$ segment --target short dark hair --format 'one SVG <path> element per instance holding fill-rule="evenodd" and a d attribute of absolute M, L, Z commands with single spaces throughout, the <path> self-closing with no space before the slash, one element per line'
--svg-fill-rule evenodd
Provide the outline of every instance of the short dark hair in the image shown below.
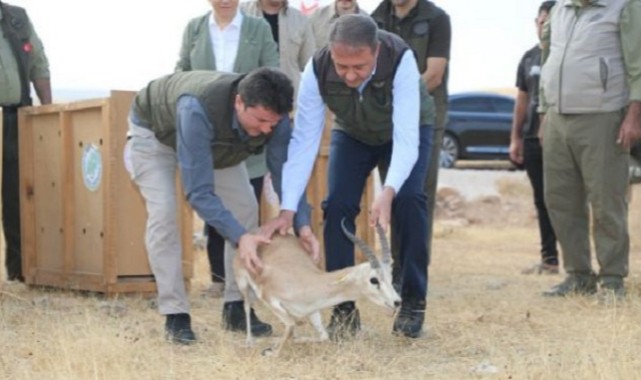
<path fill-rule="evenodd" d="M 238 89 L 238 93 L 242 99 L 246 107 L 262 106 L 279 114 L 289 113 L 293 108 L 293 95 L 294 91 L 292 82 L 290 78 L 280 70 L 276 68 L 263 67 L 254 70 L 249 73 L 239 82 Z"/>
<path fill-rule="evenodd" d="M 556 3 L 556 1 L 554 0 L 548 0 L 550 1 L 546 1 L 542 2 L 539 8 L 538 13 L 539 14 L 543 12 L 545 12 L 549 13 L 552 8 Z"/>
<path fill-rule="evenodd" d="M 348 14 L 340 17 L 334 22 L 330 30 L 329 37 L 329 43 L 330 47 L 334 43 L 341 43 L 353 47 L 360 47 L 367 46 L 374 50 L 378 47 L 378 27 L 375 22 L 370 16 L 361 14 Z"/>

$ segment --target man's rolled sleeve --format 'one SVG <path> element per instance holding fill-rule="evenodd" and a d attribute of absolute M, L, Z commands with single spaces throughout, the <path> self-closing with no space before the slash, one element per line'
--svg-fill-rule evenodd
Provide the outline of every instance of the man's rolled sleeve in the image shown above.
<path fill-rule="evenodd" d="M 630 93 L 629 101 L 641 101 L 641 1 L 637 0 L 629 0 L 623 10 L 621 15 L 620 30 L 621 40 L 623 53 Z"/>

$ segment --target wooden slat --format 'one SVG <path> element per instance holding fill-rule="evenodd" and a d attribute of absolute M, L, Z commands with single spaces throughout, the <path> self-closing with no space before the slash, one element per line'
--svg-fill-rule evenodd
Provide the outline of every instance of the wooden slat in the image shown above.
<path fill-rule="evenodd" d="M 32 119 L 26 117 L 26 110 L 23 108 L 19 110 L 18 132 L 19 130 L 19 155 L 20 189 L 21 227 L 21 248 L 23 272 L 27 284 L 34 280 L 35 270 L 37 266 L 36 239 L 35 200 L 34 187 L 35 177 L 34 179 L 33 145 L 33 128 Z"/>
<path fill-rule="evenodd" d="M 75 202 L 75 183 L 74 178 L 73 155 L 74 150 L 73 143 L 73 132 L 71 128 L 70 116 L 68 112 L 60 112 L 60 132 L 62 148 L 61 150 L 62 174 L 62 191 L 63 226 L 63 255 L 64 259 L 63 274 L 63 281 L 66 274 L 72 273 L 75 263 L 75 241 L 74 236 L 75 220 L 74 216 Z"/>

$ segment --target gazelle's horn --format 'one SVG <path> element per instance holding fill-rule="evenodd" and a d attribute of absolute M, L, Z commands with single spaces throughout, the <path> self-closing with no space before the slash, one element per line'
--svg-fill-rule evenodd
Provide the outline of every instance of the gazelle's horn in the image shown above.
<path fill-rule="evenodd" d="M 374 268 L 380 268 L 380 263 L 378 259 L 375 255 L 371 248 L 363 241 L 347 230 L 347 229 L 344 223 L 345 219 L 343 218 L 341 222 L 341 226 L 344 234 L 365 254 L 369 261 L 371 266 Z"/>
<path fill-rule="evenodd" d="M 382 262 L 387 265 L 392 265 L 392 258 L 390 246 L 388 241 L 384 230 L 382 226 L 377 222 L 375 227 L 380 241 L 382 252 Z"/>

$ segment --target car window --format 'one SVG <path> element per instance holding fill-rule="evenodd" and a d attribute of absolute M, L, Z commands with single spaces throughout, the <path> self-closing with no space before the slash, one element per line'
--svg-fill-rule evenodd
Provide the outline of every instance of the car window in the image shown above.
<path fill-rule="evenodd" d="M 460 98 L 456 98 L 451 100 L 449 106 L 450 111 L 463 112 L 479 112 L 486 113 L 493 112 L 493 107 L 489 99 L 481 97 L 464 97 Z"/>
<path fill-rule="evenodd" d="M 495 111 L 501 113 L 513 113 L 514 109 L 514 101 L 510 100 L 511 99 L 499 98 L 493 98 L 492 101 Z"/>

